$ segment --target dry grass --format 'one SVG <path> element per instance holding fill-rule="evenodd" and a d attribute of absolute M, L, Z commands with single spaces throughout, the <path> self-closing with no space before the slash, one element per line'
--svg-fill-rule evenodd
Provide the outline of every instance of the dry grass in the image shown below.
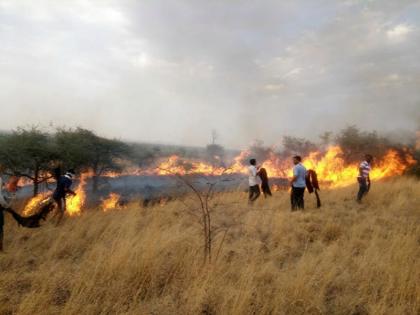
<path fill-rule="evenodd" d="M 263 314 L 420 314 L 420 210 L 419 206 L 420 182 L 413 179 L 403 178 L 375 185 L 364 205 L 357 205 L 353 199 L 356 187 L 323 192 L 324 208 L 314 209 L 315 200 L 307 196 L 307 211 L 290 213 L 287 192 L 278 192 L 270 201 L 261 200 L 250 209 L 246 203 L 246 196 L 241 193 L 223 194 L 215 196 L 213 222 L 223 229 L 214 240 L 213 265 L 202 265 L 201 233 L 197 219 L 187 213 L 195 203 L 191 200 L 177 201 L 153 208 L 143 209 L 138 207 L 107 213 L 92 211 L 79 218 L 68 219 L 58 228 L 49 223 L 37 230 L 18 229 L 9 219 L 6 223 L 5 238 L 6 253 L 0 254 L 0 314 Z"/>

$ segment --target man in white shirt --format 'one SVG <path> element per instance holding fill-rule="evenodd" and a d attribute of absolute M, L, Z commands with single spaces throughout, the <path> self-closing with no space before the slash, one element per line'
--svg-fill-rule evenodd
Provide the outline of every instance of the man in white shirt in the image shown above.
<path fill-rule="evenodd" d="M 292 211 L 299 209 L 304 209 L 304 193 L 306 186 L 306 179 L 307 171 L 301 162 L 302 158 L 299 156 L 294 156 L 293 159 L 294 166 L 293 171 L 293 177 L 290 182 L 292 190 L 291 193 L 291 203 Z"/>
<path fill-rule="evenodd" d="M 260 182 L 258 174 L 258 168 L 256 165 L 256 159 L 251 159 L 250 161 L 250 165 L 248 169 L 249 179 L 249 203 L 253 203 L 256 199 L 258 199 L 261 193 L 260 192 L 259 184 Z"/>
<path fill-rule="evenodd" d="M 370 188 L 371 183 L 369 174 L 370 174 L 371 169 L 371 165 L 373 158 L 371 155 L 367 154 L 364 161 L 360 163 L 359 170 L 358 180 L 359 186 L 359 191 L 357 197 L 357 203 L 361 203 L 362 199 L 368 192 Z"/>

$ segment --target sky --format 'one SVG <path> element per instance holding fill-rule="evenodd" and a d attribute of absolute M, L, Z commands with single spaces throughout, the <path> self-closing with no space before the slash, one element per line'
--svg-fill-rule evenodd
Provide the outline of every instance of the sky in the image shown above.
<path fill-rule="evenodd" d="M 253 1 L 243 0 L 137 0 L 60 0 L 0 0 L 0 129 L 7 130 L 22 126 L 81 127 L 91 129 L 104 136 L 133 141 L 167 143 L 202 146 L 210 142 L 212 130 L 217 130 L 218 142 L 226 146 L 240 148 L 259 138 L 267 144 L 277 144 L 285 134 L 315 139 L 324 131 L 337 131 L 349 125 L 356 125 L 363 129 L 389 132 L 418 129 L 420 124 L 420 1 L 396 0 L 300 0 L 292 1 L 270 0 Z"/>

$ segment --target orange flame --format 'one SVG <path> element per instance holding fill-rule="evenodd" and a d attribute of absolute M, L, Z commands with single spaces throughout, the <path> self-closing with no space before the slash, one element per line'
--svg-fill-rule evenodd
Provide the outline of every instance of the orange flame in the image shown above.
<path fill-rule="evenodd" d="M 66 198 L 66 211 L 69 216 L 77 216 L 81 214 L 83 206 L 84 206 L 86 198 L 86 195 L 85 188 L 88 177 L 90 177 L 90 174 L 86 173 L 82 173 L 80 177 L 80 181 L 78 186 L 75 192 L 76 194 L 75 196 L 71 196 Z"/>
<path fill-rule="evenodd" d="M 116 193 L 110 193 L 109 197 L 102 202 L 102 208 L 104 212 L 106 212 L 110 210 L 120 209 L 121 208 L 119 204 L 120 198 L 121 196 Z"/>
<path fill-rule="evenodd" d="M 319 180 L 330 187 L 343 187 L 354 183 L 358 175 L 358 164 L 347 164 L 344 159 L 342 149 L 338 146 L 331 146 L 324 154 L 318 151 L 312 152 L 305 158 L 303 163 L 307 169 L 312 169 L 317 172 Z M 194 174 L 198 174 L 218 176 L 225 174 L 247 174 L 247 168 L 242 162 L 251 155 L 249 151 L 243 151 L 234 160 L 233 164 L 229 168 L 215 167 L 202 161 L 190 160 L 184 160 L 177 156 L 171 156 L 167 160 L 162 162 L 152 173 L 159 175 L 172 175 L 177 174 L 181 175 Z M 390 149 L 383 157 L 375 161 L 371 174 L 371 179 L 379 179 L 393 176 L 402 175 L 408 168 L 416 163 L 414 159 L 408 151 L 400 153 L 395 150 Z M 268 159 L 262 162 L 262 166 L 266 168 L 267 172 L 270 177 L 284 178 L 292 176 L 292 166 L 291 161 L 282 159 L 273 153 L 271 153 Z"/>
<path fill-rule="evenodd" d="M 24 216 L 29 216 L 35 213 L 39 208 L 41 204 L 42 203 L 50 197 L 50 193 L 39 193 L 38 195 L 30 199 L 26 205 L 22 212 Z"/>
<path fill-rule="evenodd" d="M 357 164 L 346 165 L 343 156 L 343 150 L 338 146 L 334 146 L 329 148 L 323 157 L 319 152 L 311 153 L 304 161 L 303 163 L 307 169 L 312 169 L 316 171 L 320 180 L 321 181 L 329 184 L 330 187 L 344 187 L 353 184 L 359 173 L 359 165 Z M 385 155 L 385 156 L 374 162 L 370 177 L 372 180 L 376 180 L 392 176 L 402 175 L 408 168 L 416 163 L 412 156 L 407 151 L 400 155 L 397 151 L 390 149 Z M 289 175 L 290 177 L 292 175 L 290 170 Z"/>

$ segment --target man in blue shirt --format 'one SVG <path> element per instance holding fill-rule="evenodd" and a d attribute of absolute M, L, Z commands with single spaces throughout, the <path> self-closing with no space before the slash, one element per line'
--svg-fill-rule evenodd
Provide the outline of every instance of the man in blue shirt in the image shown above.
<path fill-rule="evenodd" d="M 67 194 L 73 195 L 77 195 L 76 194 L 75 192 L 71 190 L 71 187 L 73 182 L 73 178 L 75 175 L 75 173 L 73 169 L 69 170 L 69 172 L 68 170 L 64 176 L 60 176 L 57 181 L 57 186 L 53 194 L 53 198 L 55 201 L 58 207 L 58 215 L 57 224 L 60 222 L 66 209 L 66 198 Z"/>
<path fill-rule="evenodd" d="M 306 186 L 306 176 L 307 172 L 306 168 L 302 164 L 302 158 L 299 156 L 294 156 L 293 159 L 294 166 L 293 171 L 293 176 L 290 182 L 291 188 L 291 203 L 292 211 L 299 209 L 304 209 L 304 193 Z"/>

